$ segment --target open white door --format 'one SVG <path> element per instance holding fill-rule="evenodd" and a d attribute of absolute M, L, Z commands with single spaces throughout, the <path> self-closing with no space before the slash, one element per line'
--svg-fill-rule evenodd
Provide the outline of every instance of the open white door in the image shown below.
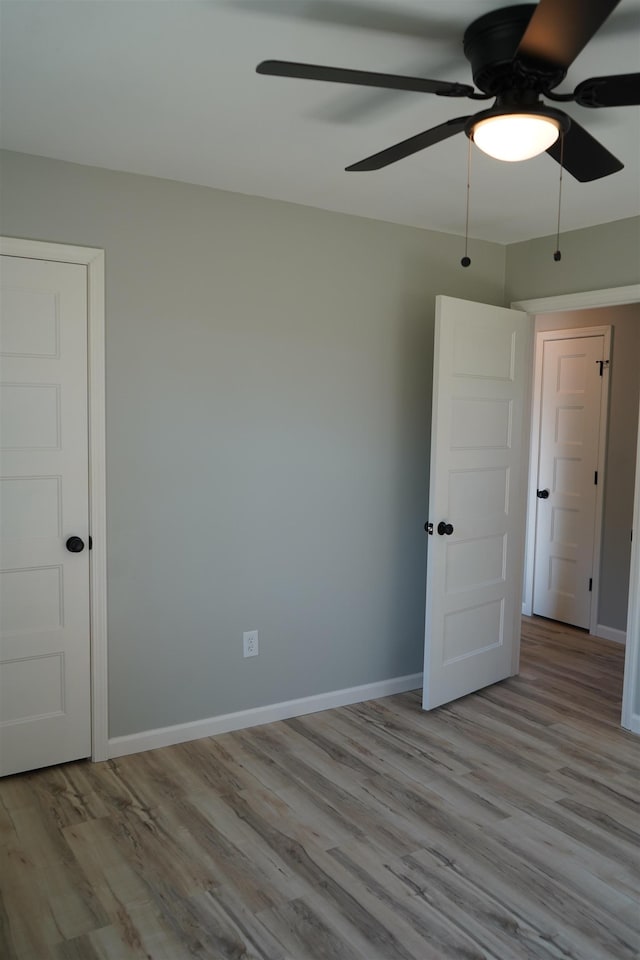
<path fill-rule="evenodd" d="M 518 667 L 524 554 L 528 431 L 532 329 L 527 313 L 440 296 L 436 301 L 429 521 L 434 525 L 428 542 L 423 708 L 431 709 L 512 675 Z"/>

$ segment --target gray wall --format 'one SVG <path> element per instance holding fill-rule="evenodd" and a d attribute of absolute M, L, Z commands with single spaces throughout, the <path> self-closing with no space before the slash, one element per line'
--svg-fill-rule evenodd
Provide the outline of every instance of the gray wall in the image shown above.
<path fill-rule="evenodd" d="M 604 325 L 613 327 L 609 402 L 608 431 L 603 512 L 603 523 L 598 620 L 600 624 L 624 631 L 626 627 L 631 547 L 630 534 L 633 516 L 635 469 L 640 383 L 640 303 L 602 309 L 591 309 L 536 317 L 536 331 Z"/>
<path fill-rule="evenodd" d="M 172 182 L 8 153 L 2 163 L 2 232 L 6 235 L 105 248 L 107 285 L 107 461 L 110 735 L 116 736 L 416 672 L 422 668 L 426 520 L 434 295 L 440 293 L 501 304 L 504 299 L 505 248 L 474 241 L 472 269 L 460 268 L 461 238 Z M 242 631 L 256 628 L 260 631 L 260 657 L 242 661 Z"/>
<path fill-rule="evenodd" d="M 518 300 L 623 286 L 640 282 L 640 216 L 561 234 L 560 241 L 562 260 L 557 264 L 553 259 L 553 253 L 556 248 L 556 236 L 544 237 L 510 245 L 506 250 L 506 303 Z M 589 190 L 588 183 L 583 189 Z"/>
<path fill-rule="evenodd" d="M 198 187 L 10 153 L 2 155 L 1 231 L 7 235 L 105 248 L 107 277 L 107 386 L 110 734 L 116 736 L 420 671 L 422 665 L 425 547 L 434 297 L 439 293 L 493 303 L 637 282 L 640 262 L 639 219 L 564 235 L 562 263 L 552 262 L 553 237 L 505 247 L 474 241 L 470 270 L 460 268 L 461 238 Z M 260 629 L 261 656 L 244 662 L 240 654 L 243 630 Z"/>

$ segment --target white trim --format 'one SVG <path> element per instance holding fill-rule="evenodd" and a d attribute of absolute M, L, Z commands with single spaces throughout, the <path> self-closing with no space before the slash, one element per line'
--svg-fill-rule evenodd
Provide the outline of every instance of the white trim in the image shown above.
<path fill-rule="evenodd" d="M 105 335 L 104 250 L 14 238 L 0 237 L 0 255 L 81 264 L 87 267 L 88 337 L 88 378 L 90 521 L 90 530 L 93 546 L 90 552 L 90 592 L 92 740 L 92 757 L 93 761 L 107 759 L 108 731 L 107 683 L 106 556 L 105 356 Z"/>
<path fill-rule="evenodd" d="M 626 643 L 626 631 L 600 624 L 596 624 L 595 629 L 590 633 L 599 638 L 610 640 L 625 645 Z"/>
<path fill-rule="evenodd" d="M 639 428 L 634 494 L 634 518 L 633 529 L 637 532 L 632 542 L 630 569 L 629 600 L 627 623 L 627 642 L 625 648 L 625 664 L 621 722 L 622 726 L 640 735 L 640 680 L 639 676 L 640 660 L 640 432 Z M 640 302 L 640 283 L 629 286 L 584 292 L 553 297 L 514 302 L 511 307 L 524 310 L 533 316 L 539 314 Z"/>
<path fill-rule="evenodd" d="M 542 314 L 569 311 L 576 311 L 582 309 L 620 305 L 640 301 L 640 283 L 621 287 L 601 290 L 585 291 L 580 293 L 560 295 L 551 297 L 518 301 L 510 303 L 513 309 L 519 309 L 531 314 Z"/>
<path fill-rule="evenodd" d="M 100 251 L 88 264 L 89 342 L 88 374 L 89 394 L 89 441 L 90 525 L 92 540 L 90 575 L 91 606 L 92 706 L 92 760 L 97 761 L 107 759 L 108 721 L 107 603 L 106 498 L 106 394 L 105 371 L 105 285 L 104 252 Z"/>
<path fill-rule="evenodd" d="M 640 683 L 638 675 L 640 671 L 640 428 L 639 426 L 636 459 L 635 494 L 633 524 L 632 528 L 635 534 L 632 538 L 630 568 L 629 599 L 627 622 L 627 637 L 622 707 L 622 726 L 640 735 Z"/>
<path fill-rule="evenodd" d="M 110 739 L 108 745 L 108 757 L 112 758 L 167 746 L 237 730 L 313 713 L 422 688 L 423 674 L 418 673 L 382 681 L 268 705 L 162 728 L 149 730 L 134 734 Z"/>
<path fill-rule="evenodd" d="M 25 239 L 0 237 L 0 254 L 10 256 L 67 263 L 90 264 L 96 259 L 105 258 L 103 249 L 76 246 Z"/>
<path fill-rule="evenodd" d="M 544 346 L 546 341 L 600 336 L 604 337 L 604 357 L 609 358 L 611 354 L 611 326 L 597 326 L 539 331 L 536 335 L 531 425 L 531 435 L 527 508 L 525 579 L 523 599 L 523 614 L 530 616 L 533 612 L 533 599 L 536 535 L 536 501 L 533 494 L 538 482 L 538 472 L 540 453 L 540 422 L 542 406 L 542 385 Z M 595 634 L 598 618 L 601 541 L 602 534 L 603 496 L 605 477 L 605 458 L 608 422 L 608 403 L 610 390 L 609 365 L 603 369 L 603 386 L 600 409 L 600 428 L 597 466 L 599 482 L 596 491 L 594 537 L 592 564 L 593 581 L 590 608 L 590 634 Z"/>

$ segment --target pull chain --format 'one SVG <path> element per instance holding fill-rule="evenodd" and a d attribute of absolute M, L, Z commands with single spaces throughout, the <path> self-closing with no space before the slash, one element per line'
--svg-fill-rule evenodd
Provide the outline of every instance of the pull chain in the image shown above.
<path fill-rule="evenodd" d="M 553 259 L 557 262 L 561 260 L 561 252 L 559 248 L 560 225 L 562 192 L 563 170 L 564 142 L 564 135 L 561 131 L 560 138 L 560 173 L 559 182 L 558 205 L 557 227 L 556 240 L 556 249 L 553 255 Z"/>
<path fill-rule="evenodd" d="M 470 195 L 470 183 L 471 161 L 471 139 L 469 136 L 468 141 L 468 152 L 467 175 L 466 204 L 465 240 L 464 255 L 460 262 L 463 267 L 467 267 L 471 264 L 471 260 L 468 255 L 468 237 L 469 217 Z"/>

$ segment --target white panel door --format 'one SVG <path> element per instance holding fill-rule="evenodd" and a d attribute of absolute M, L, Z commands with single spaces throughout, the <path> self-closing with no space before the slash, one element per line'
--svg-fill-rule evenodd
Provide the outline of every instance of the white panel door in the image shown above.
<path fill-rule="evenodd" d="M 429 518 L 434 530 L 428 539 L 427 588 L 423 707 L 428 710 L 505 678 L 517 671 L 524 551 L 527 451 L 524 432 L 529 393 L 531 357 L 531 325 L 526 313 L 439 296 L 436 305 Z"/>
<path fill-rule="evenodd" d="M 590 626 L 596 511 L 596 472 L 599 454 L 601 404 L 604 379 L 600 374 L 600 364 L 605 358 L 604 335 L 545 340 L 543 350 L 539 464 L 537 484 L 536 536 L 533 601 L 533 613 L 584 628 Z"/>
<path fill-rule="evenodd" d="M 85 757 L 91 754 L 88 530 L 87 289 L 86 266 L 3 256 L 0 265 L 0 698 L 0 771 L 3 775 Z M 70 552 L 66 545 L 68 538 L 78 536 L 85 545 L 81 552 Z"/>

